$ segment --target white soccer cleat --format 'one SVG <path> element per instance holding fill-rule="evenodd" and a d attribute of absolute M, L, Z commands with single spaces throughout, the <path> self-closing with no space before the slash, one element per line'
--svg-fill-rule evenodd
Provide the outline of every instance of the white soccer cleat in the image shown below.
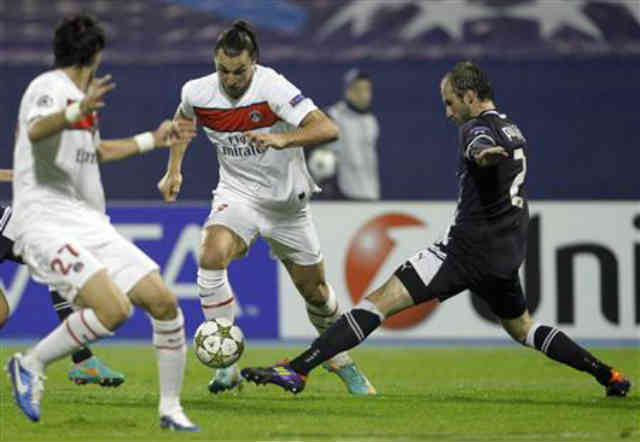
<path fill-rule="evenodd" d="M 189 420 L 189 419 L 184 413 L 181 408 L 176 411 L 171 413 L 165 414 L 160 416 L 160 426 L 164 429 L 168 429 L 173 431 L 186 432 L 199 432 L 200 428 Z"/>
<path fill-rule="evenodd" d="M 226 390 L 231 390 L 235 388 L 239 391 L 241 391 L 243 386 L 242 384 L 243 380 L 238 367 L 236 363 L 226 368 L 217 369 L 214 377 L 210 382 L 208 386 L 209 391 L 214 394 L 217 394 Z"/>

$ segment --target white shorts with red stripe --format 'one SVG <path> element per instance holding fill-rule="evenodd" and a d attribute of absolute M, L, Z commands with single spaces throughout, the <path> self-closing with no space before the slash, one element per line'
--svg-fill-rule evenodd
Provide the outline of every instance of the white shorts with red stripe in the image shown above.
<path fill-rule="evenodd" d="M 320 244 L 316 229 L 313 223 L 311 211 L 308 205 L 294 212 L 285 212 L 267 209 L 228 191 L 217 191 L 212 204 L 212 209 L 205 223 L 205 227 L 213 225 L 221 225 L 227 227 L 243 239 L 246 245 L 250 247 L 255 238 L 259 235 L 264 238 L 269 245 L 274 256 L 282 260 L 288 260 L 300 265 L 313 265 L 319 263 L 323 258 L 320 249 Z"/>
<path fill-rule="evenodd" d="M 158 265 L 143 252 L 117 232 L 106 217 L 102 218 L 89 212 L 62 217 L 65 219 L 51 220 L 45 219 L 30 226 L 16 241 L 14 249 L 23 259 L 28 266 L 32 277 L 38 282 L 48 285 L 69 302 L 73 301 L 78 292 L 95 273 L 104 268 L 117 286 L 126 294 L 143 278 L 154 270 L 158 270 Z"/>

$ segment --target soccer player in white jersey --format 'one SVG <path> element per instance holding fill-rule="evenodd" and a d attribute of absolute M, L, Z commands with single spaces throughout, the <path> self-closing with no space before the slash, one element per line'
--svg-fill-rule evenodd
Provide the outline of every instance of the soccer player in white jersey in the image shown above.
<path fill-rule="evenodd" d="M 309 204 L 310 195 L 319 189 L 307 171 L 302 146 L 324 143 L 337 138 L 338 128 L 287 79 L 272 69 L 257 64 L 259 50 L 255 34 L 245 21 L 237 21 L 219 36 L 214 53 L 216 72 L 187 82 L 182 89 L 181 102 L 175 116 L 176 121 L 199 121 L 217 151 L 220 179 L 214 194 L 211 212 L 204 226 L 198 261 L 197 285 L 204 315 L 207 319 L 223 317 L 234 320 L 234 296 L 227 277 L 227 265 L 245 254 L 257 235 L 261 235 L 269 244 L 273 253 L 281 260 L 306 303 L 309 319 L 318 331 L 322 332 L 340 317 L 340 311 L 335 294 L 325 279 L 324 265 L 317 234 L 312 219 Z M 351 393 L 361 395 L 374 394 L 375 390 L 348 355 L 344 352 L 332 359 L 325 367 L 340 376 Z M 166 201 L 175 201 L 181 185 L 181 164 L 188 142 L 171 146 L 168 170 L 158 185 Z M 236 364 L 226 369 L 219 369 L 209 384 L 209 390 L 214 393 L 236 387 L 242 379 Z"/>
<path fill-rule="evenodd" d="M 158 363 L 160 395 L 159 410 L 161 427 L 182 431 L 199 431 L 182 410 L 179 397 L 184 373 L 186 350 L 183 317 L 175 297 L 161 280 L 157 264 L 114 229 L 105 213 L 105 200 L 98 163 L 117 160 L 169 144 L 174 138 L 194 136 L 193 128 L 181 130 L 175 122 L 165 121 L 154 131 L 123 139 L 102 140 L 97 127 L 97 109 L 104 106 L 104 95 L 116 86 L 109 77 L 94 78 L 105 44 L 104 32 L 89 16 L 77 16 L 63 21 L 56 29 L 54 38 L 55 68 L 36 77 L 25 91 L 20 105 L 14 161 L 13 204 L 15 251 L 27 264 L 34 279 L 51 286 L 81 309 L 72 314 L 57 328 L 25 353 L 12 356 L 7 364 L 16 404 L 31 421 L 39 421 L 45 366 L 96 339 L 110 336 L 129 316 L 133 303 L 145 309 L 151 317 L 154 344 Z"/>

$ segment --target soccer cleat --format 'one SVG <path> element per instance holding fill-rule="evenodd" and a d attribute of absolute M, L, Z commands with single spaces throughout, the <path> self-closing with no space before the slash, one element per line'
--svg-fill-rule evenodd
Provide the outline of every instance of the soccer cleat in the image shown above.
<path fill-rule="evenodd" d="M 163 429 L 168 429 L 173 431 L 186 432 L 199 432 L 200 428 L 196 425 L 191 422 L 181 409 L 173 413 L 160 416 L 160 427 Z"/>
<path fill-rule="evenodd" d="M 303 391 L 306 383 L 307 377 L 294 371 L 287 362 L 285 362 L 269 367 L 251 367 L 243 369 L 241 373 L 244 378 L 259 385 L 263 385 L 269 383 L 277 385 L 292 393 L 297 394 Z"/>
<path fill-rule="evenodd" d="M 605 387 L 607 396 L 618 396 L 622 397 L 626 396 L 631 387 L 631 382 L 620 372 L 614 369 L 611 369 L 611 375 L 610 379 Z"/>
<path fill-rule="evenodd" d="M 322 364 L 326 370 L 339 376 L 344 383 L 351 394 L 363 396 L 376 394 L 376 390 L 359 368 L 358 368 L 354 362 L 350 362 L 340 367 L 330 362 L 326 362 Z"/>
<path fill-rule="evenodd" d="M 17 405 L 30 420 L 37 422 L 40 417 L 40 404 L 44 389 L 43 376 L 33 372 L 24 366 L 22 360 L 24 356 L 20 353 L 15 353 L 8 361 L 6 368 L 10 378 L 13 396 Z"/>
<path fill-rule="evenodd" d="M 118 387 L 126 380 L 123 374 L 113 371 L 96 357 L 92 355 L 90 358 L 83 361 L 72 366 L 68 373 L 68 379 L 78 385 L 95 384 L 105 387 Z"/>
<path fill-rule="evenodd" d="M 243 386 L 242 384 L 243 380 L 241 376 L 240 371 L 236 363 L 231 366 L 226 368 L 217 369 L 215 375 L 209 383 L 208 388 L 211 393 L 217 394 L 226 390 L 231 390 L 237 387 L 237 391 L 241 391 Z"/>

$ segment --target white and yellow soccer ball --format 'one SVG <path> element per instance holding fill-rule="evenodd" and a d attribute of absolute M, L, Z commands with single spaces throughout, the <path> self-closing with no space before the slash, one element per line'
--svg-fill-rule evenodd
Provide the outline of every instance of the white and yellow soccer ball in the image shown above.
<path fill-rule="evenodd" d="M 194 349 L 199 360 L 205 365 L 214 368 L 224 368 L 229 366 L 236 362 L 242 355 L 244 348 L 244 336 L 242 331 L 238 326 L 233 324 L 230 320 L 223 318 L 219 318 L 205 321 L 201 324 L 196 331 L 194 337 Z"/>

